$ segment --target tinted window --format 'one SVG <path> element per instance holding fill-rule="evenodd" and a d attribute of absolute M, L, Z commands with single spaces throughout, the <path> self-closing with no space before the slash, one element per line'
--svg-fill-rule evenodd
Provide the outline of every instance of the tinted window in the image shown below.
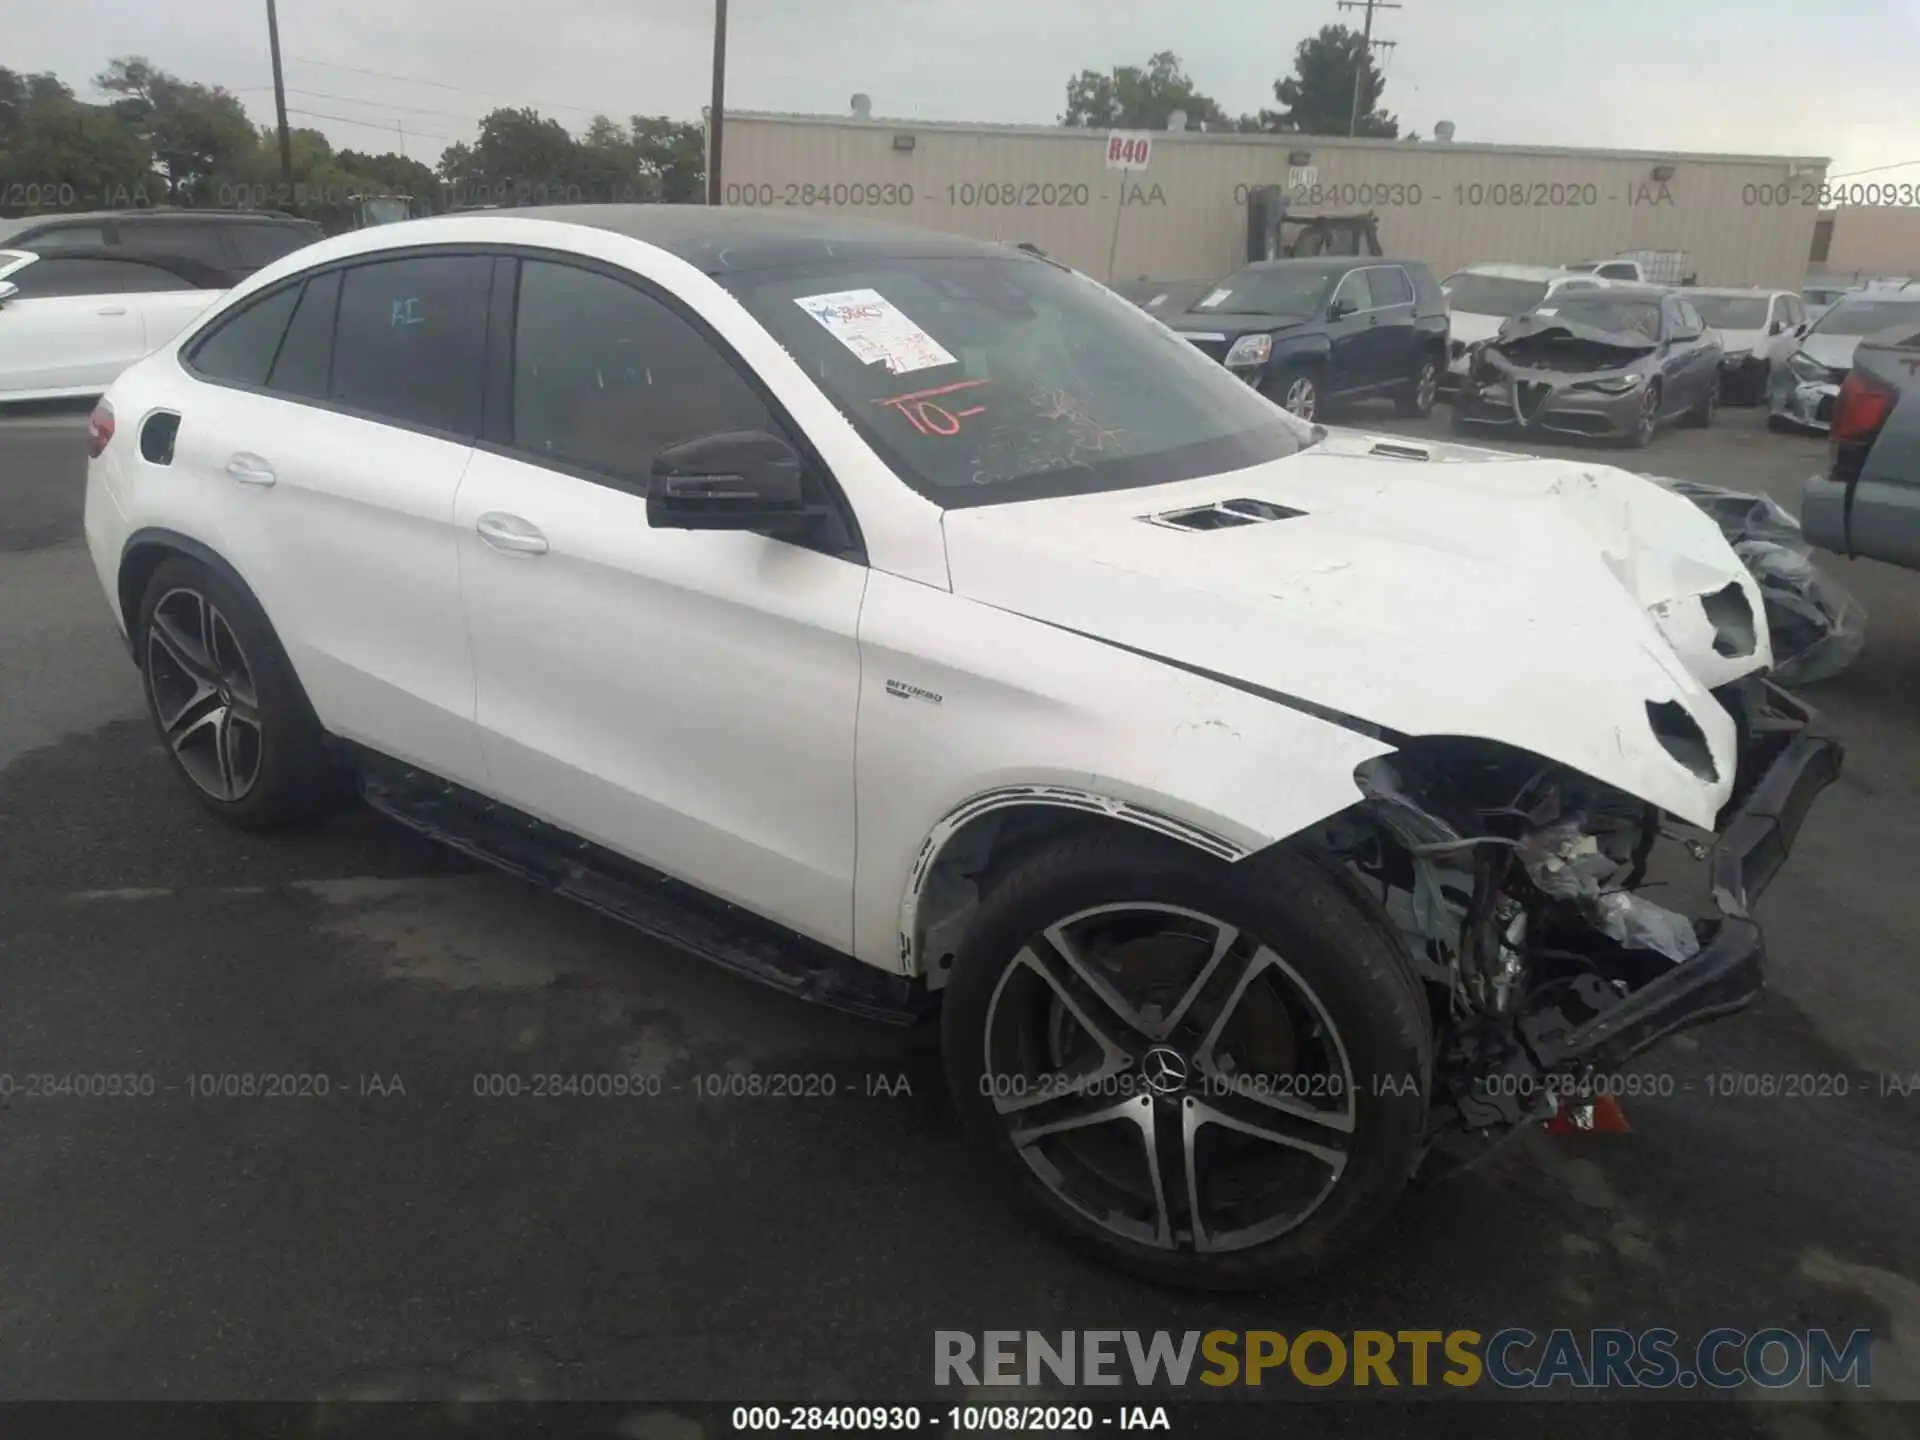
<path fill-rule="evenodd" d="M 477 429 L 483 337 L 483 301 L 492 262 L 476 256 L 422 256 L 367 264 L 345 271 L 339 304 L 329 398 L 337 403 L 405 423 L 466 435 Z"/>
<path fill-rule="evenodd" d="M 1603 264 L 1598 267 L 1597 273 L 1604 278 L 1631 280 L 1637 278 L 1636 269 L 1632 264 L 1624 263 Z"/>
<path fill-rule="evenodd" d="M 1863 336 L 1894 325 L 1913 322 L 1920 313 L 1920 296 L 1905 300 L 1880 299 L 1870 300 L 1855 298 L 1849 294 L 1844 297 L 1820 319 L 1812 333 L 1848 336 Z"/>
<path fill-rule="evenodd" d="M 237 252 L 239 266 L 249 271 L 261 268 L 295 250 L 320 238 L 322 233 L 317 226 L 286 224 L 280 225 L 236 223 L 226 227 L 226 233 Z"/>
<path fill-rule="evenodd" d="M 1413 288 L 1404 271 L 1396 267 L 1376 267 L 1367 272 L 1375 306 L 1411 304 L 1413 300 Z"/>
<path fill-rule="evenodd" d="M 107 244 L 104 228 L 98 225 L 80 226 L 57 226 L 34 232 L 29 239 L 14 243 L 42 252 L 63 248 L 101 246 Z"/>
<path fill-rule="evenodd" d="M 219 323 L 209 336 L 197 343 L 191 355 L 191 367 L 207 378 L 252 386 L 264 384 L 300 295 L 297 285 L 245 306 L 237 314 Z"/>
<path fill-rule="evenodd" d="M 1166 327 L 1093 280 L 1014 251 L 1006 256 L 891 257 L 723 272 L 717 277 L 780 342 L 902 479 L 946 508 L 1173 482 L 1287 457 L 1306 445 L 1311 432 Z"/>
<path fill-rule="evenodd" d="M 778 425 L 754 391 L 703 336 L 660 301 L 616 279 L 571 266 L 529 260 L 521 268 L 514 347 L 513 433 L 515 446 L 534 455 L 579 465 L 616 477 L 644 480 L 657 450 L 677 442 L 728 430 L 779 431 Z"/>
<path fill-rule="evenodd" d="M 341 271 L 332 271 L 309 280 L 301 294 L 268 379 L 269 387 L 278 392 L 308 398 L 326 397 L 332 353 L 335 312 L 341 288 Z"/>
<path fill-rule="evenodd" d="M 180 256 L 228 269 L 231 263 L 219 239 L 218 228 L 213 224 L 170 223 L 143 223 L 136 221 L 122 221 L 119 225 L 119 247 L 131 255 L 147 254 Z"/>
<path fill-rule="evenodd" d="M 9 278 L 19 286 L 21 298 L 28 298 L 194 289 L 189 282 L 166 270 L 136 262 L 95 259 L 65 259 L 56 257 L 44 259 L 12 273 Z"/>

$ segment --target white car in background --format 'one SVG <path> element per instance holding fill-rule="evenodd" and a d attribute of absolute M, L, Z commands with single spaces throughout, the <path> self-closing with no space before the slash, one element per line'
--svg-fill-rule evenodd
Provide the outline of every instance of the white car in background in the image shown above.
<path fill-rule="evenodd" d="M 1765 400 L 1770 358 L 1777 351 L 1782 359 L 1793 350 L 1795 341 L 1806 332 L 1809 322 L 1804 303 L 1797 292 L 1759 288 L 1718 288 L 1686 287 L 1683 292 L 1710 328 L 1719 331 L 1724 347 L 1720 364 L 1723 401 L 1753 405 Z"/>
<path fill-rule="evenodd" d="M 1444 386 L 1455 389 L 1469 368 L 1471 347 L 1493 338 L 1506 320 L 1534 309 L 1551 295 L 1564 290 L 1601 288 L 1612 282 L 1598 277 L 1553 267 L 1503 263 L 1475 263 L 1462 268 L 1441 283 L 1450 309 L 1449 367 Z"/>
<path fill-rule="evenodd" d="M 0 250 L 0 403 L 92 397 L 103 393 L 123 369 L 170 340 L 226 291 L 225 278 L 216 268 L 188 259 L 145 255 L 137 258 L 102 248 L 80 248 L 44 255 L 29 250 Z"/>

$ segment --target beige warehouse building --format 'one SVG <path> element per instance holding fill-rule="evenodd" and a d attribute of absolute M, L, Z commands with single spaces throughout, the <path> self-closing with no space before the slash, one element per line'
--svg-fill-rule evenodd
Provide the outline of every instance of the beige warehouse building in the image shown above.
<path fill-rule="evenodd" d="M 1822 214 L 1812 256 L 1812 269 L 1826 275 L 1860 277 L 1894 275 L 1920 278 L 1920 205 L 1845 205 Z M 1914 188 L 1909 182 L 1905 190 L 1910 194 Z"/>
<path fill-rule="evenodd" d="M 1797 286 L 1807 270 L 1826 159 L 1744 156 L 1155 131 L 1144 170 L 1109 169 L 1106 131 L 741 112 L 728 114 L 722 168 L 724 203 L 851 212 L 990 239 L 1033 243 L 1098 278 L 1208 279 L 1234 268 L 1245 256 L 1247 190 L 1257 184 L 1287 185 L 1292 207 L 1301 213 L 1375 210 L 1387 252 L 1426 261 L 1440 276 L 1474 260 L 1556 264 L 1638 250 L 1679 251 L 1698 283 Z"/>

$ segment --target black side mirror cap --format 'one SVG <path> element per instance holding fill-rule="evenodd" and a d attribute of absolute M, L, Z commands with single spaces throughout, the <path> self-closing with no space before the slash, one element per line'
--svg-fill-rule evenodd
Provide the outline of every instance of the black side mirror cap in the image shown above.
<path fill-rule="evenodd" d="M 741 530 L 786 535 L 807 529 L 829 511 L 804 503 L 801 459 L 786 439 L 762 432 L 719 432 L 667 447 L 656 453 L 651 466 L 647 500 L 648 523 L 656 528 Z"/>

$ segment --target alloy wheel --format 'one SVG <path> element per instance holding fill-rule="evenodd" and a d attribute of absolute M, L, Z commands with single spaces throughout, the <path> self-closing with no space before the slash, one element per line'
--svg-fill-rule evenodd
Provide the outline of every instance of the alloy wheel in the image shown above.
<path fill-rule="evenodd" d="M 1650 386 L 1644 393 L 1639 416 L 1636 423 L 1636 437 L 1644 443 L 1651 440 L 1656 430 L 1659 401 L 1659 391 Z"/>
<path fill-rule="evenodd" d="M 1299 375 L 1292 379 L 1285 393 L 1283 407 L 1301 419 L 1310 421 L 1314 419 L 1317 406 L 1317 391 L 1311 376 Z"/>
<path fill-rule="evenodd" d="M 1261 1245 L 1302 1223 L 1334 1191 L 1355 1141 L 1356 1097 L 1347 1049 L 1326 1007 L 1294 967 L 1251 933 L 1199 912 L 1161 904 L 1125 903 L 1092 908 L 1059 920 L 1028 940 L 999 978 L 985 1016 L 983 1087 L 1019 1157 L 1060 1203 L 1126 1241 L 1165 1250 L 1216 1254 Z"/>
<path fill-rule="evenodd" d="M 258 779 L 262 755 L 262 722 L 253 671 L 230 623 L 210 598 L 188 587 L 169 590 L 154 607 L 146 635 L 145 679 L 158 725 L 188 777 L 211 798 L 230 803 L 244 799 Z"/>

